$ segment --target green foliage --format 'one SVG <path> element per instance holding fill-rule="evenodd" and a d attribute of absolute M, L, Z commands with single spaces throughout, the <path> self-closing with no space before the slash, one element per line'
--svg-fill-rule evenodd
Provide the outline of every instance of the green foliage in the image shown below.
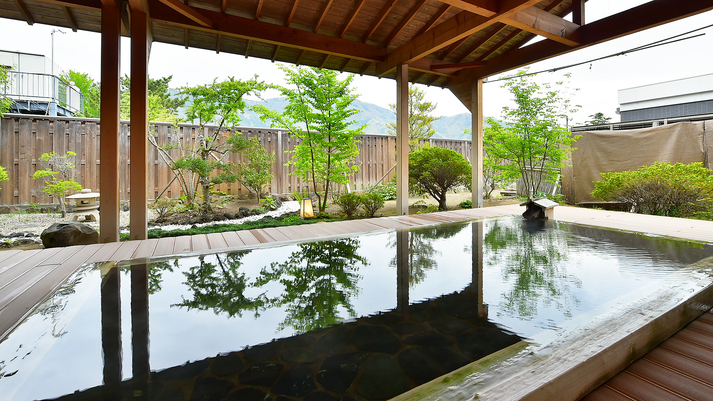
<path fill-rule="evenodd" d="M 155 79 L 148 77 L 148 112 L 150 121 L 178 123 L 180 120 L 178 117 L 178 109 L 186 104 L 186 98 L 176 97 L 171 97 L 169 90 L 169 86 L 172 76 Z M 120 78 L 121 91 L 120 110 L 121 119 L 130 119 L 130 90 L 131 82 L 129 76 L 125 75 Z"/>
<path fill-rule="evenodd" d="M 396 199 L 396 181 L 391 181 L 383 184 L 378 184 L 372 187 L 368 191 L 368 193 L 373 193 L 377 194 L 384 200 L 392 200 Z"/>
<path fill-rule="evenodd" d="M 655 163 L 632 171 L 601 173 L 602 179 L 594 182 L 594 190 L 592 194 L 595 198 L 607 201 L 616 201 L 626 203 L 632 211 L 638 213 L 679 217 L 704 217 L 713 211 L 713 177 L 708 169 L 701 163 L 682 164 Z"/>
<path fill-rule="evenodd" d="M 6 86 L 10 84 L 11 78 L 10 79 L 9 69 L 3 66 L 0 66 L 0 92 L 7 93 Z M 9 111 L 10 107 L 12 106 L 13 102 L 10 98 L 6 97 L 0 96 L 0 117 L 2 117 L 5 112 Z"/>
<path fill-rule="evenodd" d="M 276 210 L 277 208 L 277 204 L 275 200 L 272 196 L 268 195 L 269 196 L 266 196 L 262 204 L 262 207 L 267 210 L 272 211 Z"/>
<path fill-rule="evenodd" d="M 174 200 L 169 198 L 164 197 L 162 198 L 156 199 L 152 205 L 152 209 L 153 208 L 157 214 L 159 219 L 163 219 L 167 217 L 172 213 L 178 202 Z"/>
<path fill-rule="evenodd" d="M 459 207 L 463 208 L 464 209 L 469 209 L 473 207 L 472 200 L 466 200 L 460 203 L 459 202 Z"/>
<path fill-rule="evenodd" d="M 503 123 L 492 118 L 487 119 L 488 127 L 484 129 L 484 142 L 485 152 L 491 160 L 489 167 L 498 173 L 499 181 L 510 182 L 522 178 L 525 190 L 529 198 L 537 193 L 542 182 L 556 183 L 559 171 L 568 159 L 568 148 L 577 137 L 571 135 L 567 128 L 562 125 L 567 116 L 575 111 L 580 106 L 572 106 L 566 96 L 563 82 L 557 82 L 554 89 L 550 84 L 540 85 L 531 80 L 524 70 L 519 72 L 504 83 L 502 87 L 507 89 L 512 95 L 517 108 L 503 107 Z"/>
<path fill-rule="evenodd" d="M 341 208 L 343 213 L 350 219 L 354 217 L 357 214 L 359 207 L 362 203 L 362 197 L 355 193 L 344 193 L 334 202 Z"/>
<path fill-rule="evenodd" d="M 437 117 L 430 115 L 435 109 L 438 104 L 425 101 L 425 92 L 414 86 L 409 86 L 408 102 L 409 110 L 408 114 L 409 132 L 409 147 L 412 152 L 419 147 L 419 141 L 427 139 L 434 135 L 436 131 L 432 123 L 442 117 Z M 389 135 L 396 136 L 396 122 L 391 122 L 386 124 Z M 391 111 L 396 114 L 396 104 L 388 104 Z"/>
<path fill-rule="evenodd" d="M 584 124 L 589 125 L 596 125 L 609 124 L 609 123 L 611 119 L 610 117 L 605 117 L 603 113 L 599 112 L 596 113 L 588 117 L 592 119 Z"/>
<path fill-rule="evenodd" d="M 90 118 L 100 118 L 100 98 L 101 93 L 99 83 L 95 81 L 88 74 L 70 70 L 60 76 L 63 80 L 72 82 L 80 91 L 84 98 L 84 109 L 81 115 Z"/>
<path fill-rule="evenodd" d="M 417 214 L 421 214 L 437 212 L 440 210 L 438 205 L 428 205 L 425 209 L 417 211 Z"/>
<path fill-rule="evenodd" d="M 80 192 L 83 187 L 72 178 L 75 165 L 72 159 L 76 156 L 76 152 L 68 151 L 66 155 L 60 156 L 55 153 L 57 152 L 43 153 L 39 159 L 47 166 L 44 169 L 35 171 L 33 175 L 33 179 L 42 179 L 46 182 L 43 192 L 56 197 L 59 201 L 62 217 L 66 217 L 66 212 L 65 197 L 72 192 Z M 54 172 L 53 168 L 58 170 Z"/>
<path fill-rule="evenodd" d="M 270 120 L 272 126 L 288 129 L 298 141 L 288 165 L 293 165 L 295 169 L 293 173 L 300 176 L 304 181 L 312 183 L 314 192 L 318 198 L 318 210 L 324 212 L 332 184 L 348 184 L 349 177 L 358 171 L 359 165 L 352 164 L 359 152 L 355 137 L 363 132 L 364 126 L 353 129 L 349 127 L 356 123 L 351 118 L 359 111 L 350 106 L 358 97 L 350 86 L 353 79 L 353 74 L 342 80 L 338 80 L 338 72 L 310 67 L 291 67 L 281 66 L 289 87 L 278 87 L 283 96 L 287 97 L 288 103 L 283 112 L 279 113 L 260 105 L 253 107 L 263 121 Z M 322 184 L 323 194 L 318 193 L 317 184 Z"/>
<path fill-rule="evenodd" d="M 239 136 L 232 137 L 234 151 L 244 154 L 244 162 L 237 164 L 233 164 L 232 167 L 239 182 L 244 186 L 256 194 L 259 202 L 262 189 L 272 181 L 273 177 L 271 169 L 272 165 L 275 161 L 275 154 L 268 152 L 266 148 L 261 145 L 257 137 L 253 137 L 249 140 Z"/>
<path fill-rule="evenodd" d="M 446 203 L 446 195 L 448 191 L 459 185 L 470 186 L 472 173 L 471 164 L 459 153 L 449 149 L 434 147 L 425 147 L 409 155 L 409 171 L 410 185 L 417 190 L 427 193 L 439 202 L 439 210 L 447 210 Z"/>
<path fill-rule="evenodd" d="M 372 192 L 368 192 L 361 196 L 361 203 L 364 209 L 366 217 L 374 217 L 378 210 L 384 206 L 385 202 L 383 198 L 378 193 Z"/>
<path fill-rule="evenodd" d="M 0 166 L 0 182 L 7 181 L 9 180 L 9 177 L 6 168 L 2 166 Z"/>

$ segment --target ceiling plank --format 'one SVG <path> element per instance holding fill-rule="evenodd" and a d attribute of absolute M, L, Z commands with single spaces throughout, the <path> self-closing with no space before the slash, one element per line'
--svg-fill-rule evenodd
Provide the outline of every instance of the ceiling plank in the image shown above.
<path fill-rule="evenodd" d="M 388 47 L 393 41 L 414 18 L 418 12 L 420 12 L 427 2 L 429 0 L 422 0 L 413 7 L 409 13 L 389 35 L 384 43 L 384 47 Z"/>
<path fill-rule="evenodd" d="M 381 24 L 388 14 L 394 7 L 398 0 L 389 0 L 382 9 L 379 15 L 375 20 L 370 29 L 362 40 L 363 43 L 366 43 L 371 37 Z"/>
<path fill-rule="evenodd" d="M 501 3 L 501 9 L 495 17 L 489 18 L 463 11 L 451 18 L 389 53 L 385 61 L 377 64 L 377 73 L 380 77 L 400 64 L 408 63 L 426 56 L 478 31 L 496 23 L 500 22 L 514 14 L 539 2 L 539 0 L 506 0 Z"/>
<path fill-rule="evenodd" d="M 580 26 L 571 22 L 535 7 L 531 7 L 514 14 L 506 20 L 507 24 L 532 33 L 540 35 L 552 40 L 571 46 L 577 46 L 580 42 L 580 37 L 578 30 Z"/>
<path fill-rule="evenodd" d="M 212 21 L 196 10 L 197 9 L 192 8 L 177 0 L 158 0 L 162 3 L 177 12 L 202 26 L 207 27 L 212 27 Z"/>
<path fill-rule="evenodd" d="M 491 17 L 497 14 L 497 5 L 494 1 L 490 0 L 440 0 L 441 2 L 458 8 L 462 10 L 486 17 Z"/>
<path fill-rule="evenodd" d="M 432 28 L 452 6 L 448 5 L 449 4 L 444 4 L 439 10 L 436 14 L 434 14 L 431 18 L 422 28 L 415 36 L 419 36 L 423 34 Z"/>
<path fill-rule="evenodd" d="M 333 2 L 333 0 L 328 0 L 328 1 L 324 9 L 321 14 L 317 23 L 314 29 L 315 34 L 321 26 L 322 23 L 327 14 L 327 13 Z"/>
<path fill-rule="evenodd" d="M 285 26 L 289 27 L 296 11 L 296 10 L 299 0 L 294 0 L 294 2 L 292 6 L 287 19 L 285 23 Z"/>
<path fill-rule="evenodd" d="M 465 37 L 453 43 L 444 49 L 440 54 L 439 58 L 444 59 L 448 57 L 468 39 L 468 37 Z"/>
<path fill-rule="evenodd" d="M 378 62 L 383 60 L 387 50 L 349 40 L 337 38 L 255 20 L 203 9 L 201 11 L 203 15 L 213 22 L 213 27 L 204 27 L 160 3 L 153 3 L 151 11 L 151 18 L 154 23 L 163 23 L 214 33 L 220 32 L 225 35 L 264 42 L 270 44 L 287 46 L 298 49 L 303 49 L 362 60 Z"/>
<path fill-rule="evenodd" d="M 28 25 L 33 25 L 34 23 L 34 19 L 32 15 L 25 4 L 23 0 L 13 0 L 14 3 L 18 10 L 21 14 Z"/>
<path fill-rule="evenodd" d="M 100 0 L 42 0 L 36 0 L 41 3 L 51 4 L 73 8 L 79 8 L 85 10 L 96 11 L 100 11 L 102 6 L 102 1 Z"/>
<path fill-rule="evenodd" d="M 347 21 L 342 30 L 339 36 L 339 38 L 343 38 L 346 33 L 364 4 L 365 0 L 359 0 L 356 6 L 352 11 L 349 16 L 346 20 Z"/>
<path fill-rule="evenodd" d="M 480 61 L 476 61 L 472 62 L 461 63 L 443 64 L 435 64 L 430 66 L 431 71 L 438 71 L 448 69 L 460 69 L 469 68 L 482 67 L 486 65 L 486 62 Z"/>
<path fill-rule="evenodd" d="M 261 12 L 263 4 L 263 0 L 259 0 L 257 5 L 254 19 L 256 20 L 259 19 Z"/>
<path fill-rule="evenodd" d="M 478 41 L 472 45 L 464 52 L 463 56 L 458 59 L 457 62 L 461 63 L 474 52 L 479 48 L 486 43 L 491 40 L 503 31 L 508 25 L 502 24 L 496 24 L 494 29 L 492 30 L 490 35 L 486 35 Z"/>
<path fill-rule="evenodd" d="M 77 32 L 78 30 L 78 26 L 76 20 L 69 7 L 65 6 L 61 6 L 63 12 L 67 20 L 68 24 L 73 31 L 73 32 Z"/>

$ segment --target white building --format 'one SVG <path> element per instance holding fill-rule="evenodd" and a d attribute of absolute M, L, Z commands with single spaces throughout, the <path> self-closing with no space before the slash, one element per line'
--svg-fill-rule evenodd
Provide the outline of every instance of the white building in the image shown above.
<path fill-rule="evenodd" d="M 12 99 L 14 103 L 10 112 L 15 113 L 70 116 L 83 111 L 83 98 L 78 88 L 59 78 L 60 68 L 50 59 L 42 55 L 0 50 L 0 66 L 8 69 L 10 81 L 6 86 L 0 86 L 0 95 Z"/>
<path fill-rule="evenodd" d="M 637 121 L 643 121 L 713 114 L 713 74 L 704 75 L 619 90 L 618 94 L 621 118 L 622 123 Z"/>

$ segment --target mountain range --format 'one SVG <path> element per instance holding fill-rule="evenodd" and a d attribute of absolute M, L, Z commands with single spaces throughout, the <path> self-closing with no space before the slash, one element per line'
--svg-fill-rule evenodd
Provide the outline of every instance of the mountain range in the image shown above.
<path fill-rule="evenodd" d="M 364 132 L 368 134 L 388 135 L 387 122 L 395 122 L 395 115 L 389 109 L 357 100 L 352 103 L 352 106 L 361 111 L 352 118 L 360 124 L 368 124 Z M 436 132 L 432 138 L 464 139 L 469 139 L 472 137 L 468 134 L 464 134 L 464 129 L 471 127 L 471 116 L 468 112 L 452 116 L 445 116 L 433 122 Z M 262 122 L 257 114 L 251 110 L 247 109 L 243 115 L 240 125 L 248 127 L 270 127 L 269 121 Z M 261 104 L 270 109 L 278 111 L 282 111 L 287 103 L 286 98 L 280 97 L 261 101 L 245 100 L 249 107 L 257 104 Z"/>

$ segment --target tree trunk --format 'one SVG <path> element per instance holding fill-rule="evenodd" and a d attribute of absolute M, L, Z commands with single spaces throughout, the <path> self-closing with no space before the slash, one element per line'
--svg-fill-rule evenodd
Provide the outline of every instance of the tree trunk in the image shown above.
<path fill-rule="evenodd" d="M 210 188 L 209 184 L 205 182 L 201 182 L 203 198 L 201 209 L 204 213 L 207 213 L 211 211 L 210 200 Z"/>

